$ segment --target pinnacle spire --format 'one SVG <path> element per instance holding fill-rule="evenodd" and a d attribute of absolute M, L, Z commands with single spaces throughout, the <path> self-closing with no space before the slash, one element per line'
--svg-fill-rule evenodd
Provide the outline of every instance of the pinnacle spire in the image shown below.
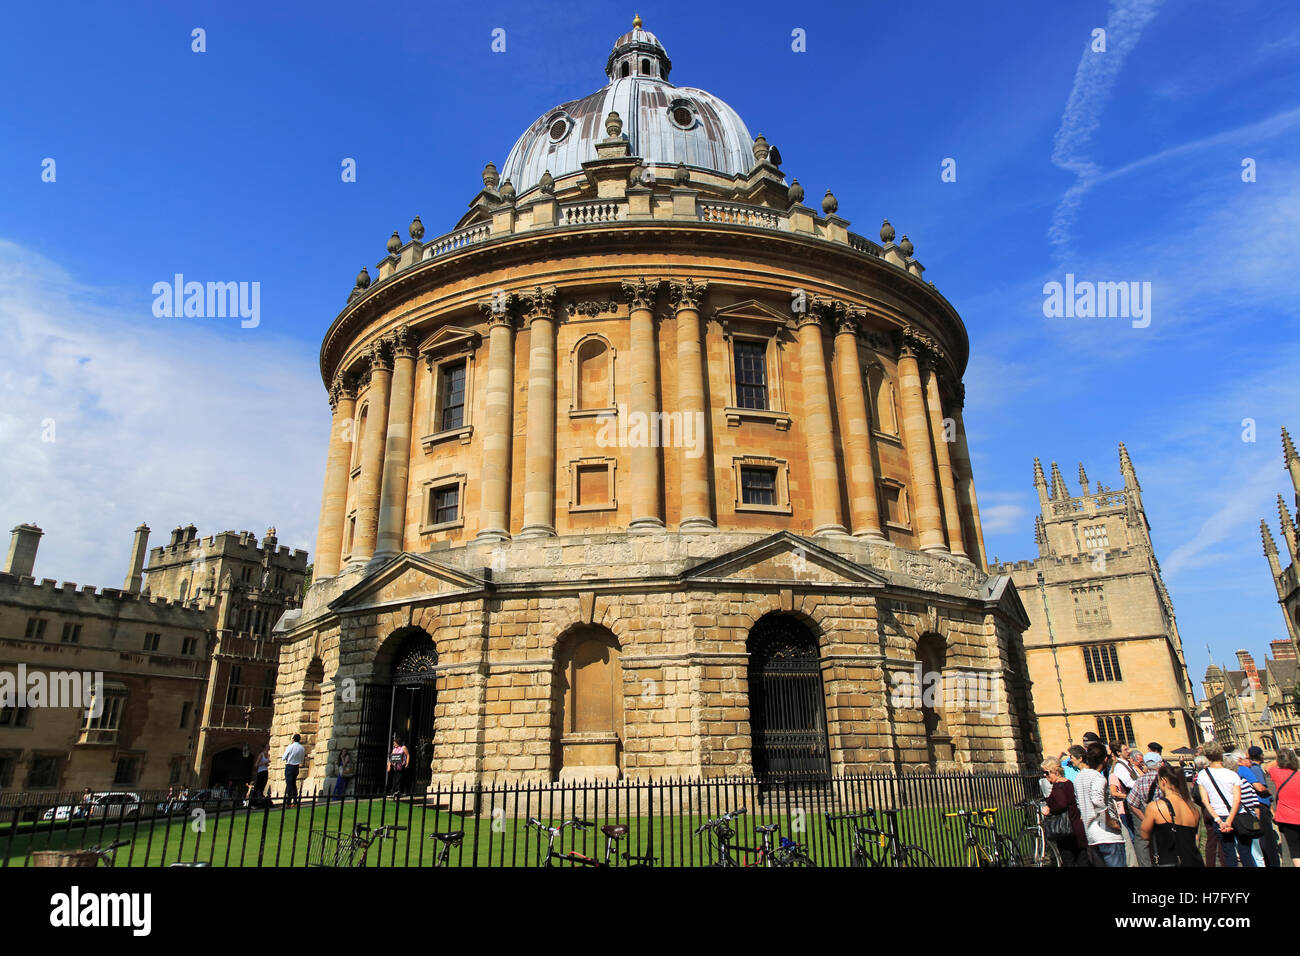
<path fill-rule="evenodd" d="M 1281 430 L 1284 453 L 1284 463 L 1287 464 L 1294 460 L 1300 459 L 1292 440 L 1285 426 Z"/>
<path fill-rule="evenodd" d="M 1080 462 L 1078 471 L 1079 477 L 1079 481 L 1085 496 L 1090 494 L 1090 485 L 1083 463 Z"/>
<path fill-rule="evenodd" d="M 1046 480 L 1040 459 L 1035 456 L 1034 463 L 1034 478 L 1035 484 L 1046 484 Z"/>
<path fill-rule="evenodd" d="M 1293 537 L 1297 531 L 1285 503 L 1284 497 L 1279 493 L 1277 499 L 1279 515 L 1284 535 L 1289 534 Z"/>
<path fill-rule="evenodd" d="M 1051 465 L 1052 480 L 1051 483 L 1053 499 L 1065 500 L 1070 497 L 1069 493 L 1057 463 L 1054 460 Z"/>
<path fill-rule="evenodd" d="M 1264 552 L 1267 555 L 1277 555 L 1277 547 L 1265 520 L 1261 519 L 1260 526 Z"/>

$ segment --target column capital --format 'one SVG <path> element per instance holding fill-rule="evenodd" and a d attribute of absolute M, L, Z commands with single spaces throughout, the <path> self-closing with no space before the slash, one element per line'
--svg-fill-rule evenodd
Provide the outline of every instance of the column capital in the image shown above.
<path fill-rule="evenodd" d="M 558 307 L 558 289 L 554 286 L 544 287 L 538 286 L 521 294 L 518 299 L 520 311 L 525 322 L 529 322 L 541 318 L 555 320 Z"/>
<path fill-rule="evenodd" d="M 478 308 L 484 315 L 490 327 L 500 325 L 514 326 L 512 310 L 518 303 L 518 296 L 513 292 L 499 292 L 488 298 L 477 303 Z"/>
<path fill-rule="evenodd" d="M 414 358 L 416 354 L 416 343 L 414 333 L 410 326 L 403 324 L 386 335 L 384 339 L 395 358 Z"/>
<path fill-rule="evenodd" d="M 339 372 L 334 378 L 329 388 L 329 403 L 332 409 L 336 408 L 338 403 L 343 400 L 355 399 L 357 392 L 357 376 L 352 373 Z"/>
<path fill-rule="evenodd" d="M 919 360 L 925 356 L 939 351 L 937 344 L 928 334 L 914 326 L 905 325 L 899 334 L 899 347 L 900 355 L 908 356 Z"/>
<path fill-rule="evenodd" d="M 390 341 L 385 337 L 369 344 L 364 351 L 369 362 L 371 372 L 378 370 L 391 371 L 393 367 L 393 349 Z"/>
<path fill-rule="evenodd" d="M 637 278 L 630 280 L 622 280 L 621 284 L 622 292 L 629 302 L 632 309 L 640 309 L 653 310 L 663 280 L 659 278 L 649 279 Z"/>
<path fill-rule="evenodd" d="M 696 280 L 691 277 L 684 280 L 670 280 L 669 285 L 671 301 L 675 312 L 685 309 L 699 310 L 709 284 L 707 280 Z"/>

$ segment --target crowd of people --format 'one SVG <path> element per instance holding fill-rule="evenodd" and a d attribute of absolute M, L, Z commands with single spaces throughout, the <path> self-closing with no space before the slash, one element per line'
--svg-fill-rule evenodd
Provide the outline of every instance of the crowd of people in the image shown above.
<path fill-rule="evenodd" d="M 1261 748 L 1227 752 L 1214 740 L 1166 760 L 1162 745 L 1152 741 L 1144 750 L 1119 743 L 1104 744 L 1096 734 L 1087 733 L 1081 743 L 1043 761 L 1044 831 L 1059 851 L 1063 865 L 1120 867 L 1295 866 L 1300 854 L 1300 782 L 1294 782 L 1300 762 L 1295 749 L 1280 748 L 1275 759 L 1264 766 Z"/>

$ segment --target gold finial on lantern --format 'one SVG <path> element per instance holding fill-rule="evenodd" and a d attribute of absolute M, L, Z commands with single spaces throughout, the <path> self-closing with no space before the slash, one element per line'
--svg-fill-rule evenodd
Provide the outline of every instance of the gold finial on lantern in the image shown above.
<path fill-rule="evenodd" d="M 634 18 L 633 25 L 635 29 L 640 29 L 642 26 L 642 21 L 638 14 L 634 14 Z"/>

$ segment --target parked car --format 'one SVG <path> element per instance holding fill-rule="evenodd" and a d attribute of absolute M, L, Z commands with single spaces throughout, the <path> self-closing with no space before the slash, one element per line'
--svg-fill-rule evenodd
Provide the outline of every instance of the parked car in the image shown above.
<path fill-rule="evenodd" d="M 163 815 L 186 813 L 193 808 L 212 809 L 229 809 L 233 800 L 225 788 L 207 789 L 184 791 L 170 799 L 157 804 L 156 813 Z"/>
<path fill-rule="evenodd" d="M 138 816 L 141 805 L 140 797 L 136 793 L 122 792 L 105 792 L 93 794 L 89 802 L 72 805 L 56 806 L 45 811 L 43 819 L 49 821 L 64 821 L 69 819 L 92 818 L 110 819 L 127 818 Z"/>

